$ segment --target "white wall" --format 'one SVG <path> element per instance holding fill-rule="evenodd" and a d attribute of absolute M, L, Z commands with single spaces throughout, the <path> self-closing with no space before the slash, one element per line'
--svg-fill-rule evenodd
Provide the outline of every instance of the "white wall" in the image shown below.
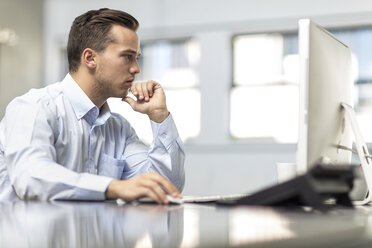
<path fill-rule="evenodd" d="M 14 46 L 0 46 L 0 119 L 3 117 L 5 108 L 9 101 L 15 97 L 24 93 L 33 87 L 40 87 L 42 84 L 42 50 L 43 0 L 37 0 L 29 1 L 27 0 L 0 0 L 0 27 L 13 29 L 18 36 L 18 43 Z"/>
<path fill-rule="evenodd" d="M 142 40 L 166 37 L 196 37 L 202 44 L 202 59 L 199 69 L 199 73 L 201 81 L 200 88 L 202 96 L 202 125 L 200 137 L 186 145 L 187 159 L 186 163 L 187 181 L 184 194 L 206 194 L 251 192 L 274 183 L 276 179 L 276 162 L 295 162 L 296 145 L 282 145 L 263 141 L 259 142 L 239 143 L 232 141 L 228 133 L 229 108 L 229 91 L 231 84 L 231 38 L 234 33 L 251 32 L 297 30 L 297 19 L 308 17 L 327 27 L 339 27 L 359 25 L 372 25 L 372 4 L 370 0 L 314 0 L 310 1 L 298 0 L 201 0 L 130 0 L 124 1 L 78 0 L 45 0 L 44 13 L 44 40 L 45 48 L 44 80 L 50 83 L 60 79 L 61 56 L 59 48 L 65 46 L 70 25 L 75 17 L 90 9 L 105 7 L 121 9 L 133 14 L 141 23 L 139 34 Z"/>
<path fill-rule="evenodd" d="M 283 0 L 279 1 L 273 0 L 205 0 L 201 1 L 197 0 L 128 0 L 124 1 L 118 0 L 109 0 L 105 1 L 97 0 L 45 0 L 44 17 L 44 37 L 46 54 L 44 75 L 47 82 L 59 80 L 56 76 L 58 69 L 56 61 L 56 48 L 65 44 L 70 26 L 75 17 L 88 10 L 105 7 L 121 9 L 133 14 L 140 22 L 141 26 L 139 33 L 141 39 L 149 39 L 162 37 L 185 36 L 192 36 L 200 34 L 207 34 L 213 32 L 224 32 L 228 37 L 231 33 L 242 32 L 259 32 L 271 30 L 296 30 L 298 18 L 310 17 L 327 27 L 340 26 L 349 26 L 372 23 L 372 3 L 367 0 L 358 0 L 354 1 L 344 0 L 330 0 L 326 1 L 318 0 L 307 1 L 303 0 Z"/>

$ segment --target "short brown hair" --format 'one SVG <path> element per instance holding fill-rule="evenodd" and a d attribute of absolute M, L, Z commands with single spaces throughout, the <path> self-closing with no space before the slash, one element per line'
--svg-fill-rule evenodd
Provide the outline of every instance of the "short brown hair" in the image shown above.
<path fill-rule="evenodd" d="M 134 31 L 137 31 L 139 24 L 137 20 L 132 16 L 124 11 L 108 9 L 107 8 L 96 10 L 91 10 L 77 17 L 72 24 L 69 35 L 67 47 L 67 53 L 70 72 L 76 72 L 80 64 L 81 56 L 82 53 L 85 48 L 90 48 L 98 52 L 103 51 L 111 41 L 113 43 L 113 38 L 109 34 L 111 27 L 115 24 L 128 28 Z"/>

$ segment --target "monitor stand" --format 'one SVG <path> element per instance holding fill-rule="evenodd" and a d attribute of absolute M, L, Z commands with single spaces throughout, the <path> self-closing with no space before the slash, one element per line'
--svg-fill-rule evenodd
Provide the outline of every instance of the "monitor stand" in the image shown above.
<path fill-rule="evenodd" d="M 367 146 L 363 139 L 356 117 L 354 110 L 351 106 L 345 103 L 341 103 L 341 105 L 345 111 L 345 116 L 346 120 L 350 123 L 354 137 L 355 143 L 357 150 L 358 156 L 360 160 L 362 172 L 364 176 L 365 181 L 367 188 L 367 192 L 362 200 L 354 201 L 352 202 L 356 205 L 364 205 L 372 202 L 372 165 L 370 157 Z"/>
<path fill-rule="evenodd" d="M 270 206 L 293 207 L 310 207 L 322 211 L 326 211 L 335 207 L 354 207 L 349 195 L 352 189 L 355 178 L 357 167 L 348 165 L 339 165 L 337 166 L 321 164 L 317 164 L 311 168 L 308 172 L 304 174 L 279 184 L 261 190 L 255 193 L 235 199 L 225 199 L 217 200 L 215 204 L 227 206 L 250 205 Z"/>

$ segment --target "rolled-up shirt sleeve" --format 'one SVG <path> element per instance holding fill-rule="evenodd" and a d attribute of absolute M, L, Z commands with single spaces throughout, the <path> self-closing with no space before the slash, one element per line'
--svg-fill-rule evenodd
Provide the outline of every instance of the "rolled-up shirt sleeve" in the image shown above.
<path fill-rule="evenodd" d="M 175 124 L 171 114 L 161 123 L 156 123 L 151 121 L 151 126 L 153 134 L 153 141 L 150 147 L 147 146 L 139 140 L 133 129 L 127 124 L 126 130 L 127 136 L 125 150 L 122 158 L 125 159 L 127 167 L 125 172 L 123 174 L 122 178 L 126 179 L 142 173 L 154 171 L 166 177 L 181 191 L 183 189 L 185 181 L 184 164 L 185 156 L 183 144 L 180 138 Z"/>
<path fill-rule="evenodd" d="M 58 130 L 58 124 L 59 118 L 55 112 L 50 111 L 52 107 L 48 101 L 28 101 L 24 99 L 15 99 L 7 108 L 6 115 L 4 119 L 6 128 L 5 135 L 6 146 L 4 148 L 4 152 L 5 162 L 10 181 L 17 196 L 22 199 L 52 200 L 63 199 L 96 200 L 105 200 L 105 191 L 112 178 L 85 173 L 76 172 L 57 163 L 56 158 L 55 140 L 61 130 Z"/>

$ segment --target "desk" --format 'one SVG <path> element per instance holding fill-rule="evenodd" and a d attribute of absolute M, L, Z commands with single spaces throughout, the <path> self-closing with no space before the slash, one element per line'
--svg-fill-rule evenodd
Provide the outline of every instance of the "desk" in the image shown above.
<path fill-rule="evenodd" d="M 148 204 L 136 205 L 130 204 L 118 205 L 114 202 L 17 202 L 0 204 L 0 247 L 33 247 L 37 248 L 50 247 L 151 247 L 228 247 L 232 246 L 259 247 L 372 247 L 372 207 L 359 207 L 355 209 L 336 209 L 326 213 L 296 209 L 286 209 L 266 207 L 239 207 L 231 208 L 192 204 L 176 205 L 165 206 Z"/>

